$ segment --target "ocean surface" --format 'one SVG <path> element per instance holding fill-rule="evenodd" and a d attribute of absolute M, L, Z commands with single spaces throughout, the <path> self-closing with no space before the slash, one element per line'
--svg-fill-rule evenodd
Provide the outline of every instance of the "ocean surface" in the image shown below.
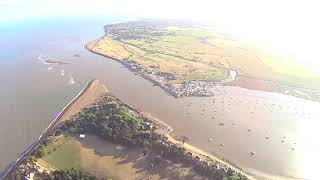
<path fill-rule="evenodd" d="M 124 100 L 139 110 L 147 112 L 170 125 L 178 136 L 187 136 L 190 143 L 227 160 L 249 171 L 289 177 L 312 179 L 320 179 L 316 163 L 320 161 L 320 141 L 316 138 L 320 137 L 320 126 L 319 117 L 320 103 L 306 100 L 281 94 L 251 90 L 238 87 L 224 87 L 225 93 L 215 97 L 194 97 L 174 98 L 158 87 L 127 69 L 117 62 L 89 52 L 83 47 L 87 42 L 104 35 L 103 25 L 107 24 L 126 21 L 131 19 L 117 17 L 93 18 L 78 17 L 65 19 L 36 19 L 0 25 L 0 93 L 0 171 L 16 159 L 23 150 L 35 141 L 55 116 L 82 88 L 90 79 L 100 79 L 114 95 Z M 69 64 L 59 65 L 47 64 L 42 61 L 48 58 L 54 60 L 68 62 Z M 255 152 L 254 156 L 249 154 Z"/>

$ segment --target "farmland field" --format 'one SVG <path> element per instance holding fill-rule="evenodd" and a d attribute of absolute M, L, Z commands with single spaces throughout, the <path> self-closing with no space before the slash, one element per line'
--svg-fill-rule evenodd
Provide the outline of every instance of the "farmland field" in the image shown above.
<path fill-rule="evenodd" d="M 192 80 L 205 80 L 220 81 L 228 78 L 228 69 L 233 69 L 244 75 L 277 81 L 308 88 L 319 88 L 314 82 L 319 82 L 320 77 L 313 72 L 297 62 L 288 60 L 288 58 L 282 57 L 262 49 L 254 45 L 231 39 L 213 29 L 208 27 L 171 23 L 128 22 L 128 23 L 113 24 L 105 26 L 106 35 L 93 43 L 92 49 L 100 53 L 121 61 L 127 60 L 131 60 L 152 71 L 170 73 L 174 74 L 177 77 L 167 82 L 174 84 L 180 84 Z"/>

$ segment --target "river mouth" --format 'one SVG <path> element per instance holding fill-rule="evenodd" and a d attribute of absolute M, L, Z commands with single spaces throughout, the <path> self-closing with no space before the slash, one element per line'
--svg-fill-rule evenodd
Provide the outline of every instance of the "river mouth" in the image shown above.
<path fill-rule="evenodd" d="M 1 44 L 1 48 L 5 50 L 3 56 L 5 60 L 0 62 L 0 79 L 7 85 L 0 89 L 0 145 L 1 149 L 0 164 L 2 169 L 11 162 L 29 145 L 36 140 L 58 111 L 78 93 L 87 82 L 92 79 L 98 79 L 107 86 L 112 93 L 139 110 L 146 112 L 170 125 L 174 129 L 177 136 L 187 136 L 190 143 L 208 152 L 213 153 L 247 170 L 258 171 L 281 176 L 304 178 L 316 178 L 317 170 L 311 166 L 320 158 L 316 153 L 320 145 L 310 140 L 320 135 L 316 128 L 318 124 L 316 120 L 318 116 L 319 103 L 281 94 L 246 89 L 235 86 L 224 86 L 225 94 L 212 97 L 189 97 L 175 98 L 150 82 L 130 71 L 117 62 L 91 53 L 83 47 L 90 40 L 103 34 L 103 25 L 120 20 L 116 19 L 99 20 L 90 23 L 91 20 L 73 20 L 57 21 L 46 24 L 42 22 L 36 23 L 33 27 L 29 27 L 25 24 L 13 27 L 18 33 L 12 33 L 8 32 L 4 40 L 7 44 Z M 63 65 L 45 64 L 36 59 L 40 55 L 72 63 Z M 30 34 L 38 33 L 38 37 L 31 40 Z M 252 151 L 256 152 L 254 156 L 249 156 Z M 69 26 L 67 22 L 72 22 Z"/>

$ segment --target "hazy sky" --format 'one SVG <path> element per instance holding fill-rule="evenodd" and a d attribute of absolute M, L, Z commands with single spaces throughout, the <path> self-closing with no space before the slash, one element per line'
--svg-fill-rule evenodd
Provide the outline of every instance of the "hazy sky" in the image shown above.
<path fill-rule="evenodd" d="M 273 48 L 291 56 L 300 61 L 306 62 L 310 67 L 320 71 L 320 55 L 318 55 L 320 38 L 320 25 L 319 21 L 320 13 L 318 9 L 320 5 L 317 1 L 299 0 L 298 1 L 292 0 L 236 0 L 232 1 L 228 0 L 156 0 L 57 0 L 0 0 L 0 22 L 17 21 L 33 17 L 61 16 L 90 15 L 115 15 L 145 17 L 151 17 L 180 18 L 198 20 L 214 23 L 227 30 L 252 40 L 262 42 Z"/>

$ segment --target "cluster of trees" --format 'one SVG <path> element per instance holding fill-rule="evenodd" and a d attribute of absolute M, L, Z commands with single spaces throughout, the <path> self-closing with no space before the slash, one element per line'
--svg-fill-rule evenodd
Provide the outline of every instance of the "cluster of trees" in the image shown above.
<path fill-rule="evenodd" d="M 216 180 L 245 180 L 249 179 L 245 176 L 237 172 L 230 168 L 226 167 L 219 167 L 219 165 L 202 160 L 197 156 L 194 157 L 191 152 L 187 152 L 185 148 L 171 143 L 164 137 L 157 137 L 156 139 L 156 134 L 153 138 L 152 144 L 153 150 L 154 150 L 158 151 L 161 156 L 168 159 L 188 165 L 192 166 L 197 173 L 203 176 L 209 177 Z"/>
<path fill-rule="evenodd" d="M 45 154 L 43 147 L 45 145 L 41 145 L 35 149 L 33 153 L 33 156 L 36 158 L 42 158 Z"/>
<path fill-rule="evenodd" d="M 94 176 L 86 174 L 85 175 L 82 171 L 74 169 L 69 169 L 71 170 L 65 170 L 67 171 L 61 170 L 57 170 L 52 172 L 48 175 L 46 176 L 47 178 L 47 180 L 98 180 L 98 178 Z"/>
<path fill-rule="evenodd" d="M 157 151 L 162 156 L 171 160 L 188 164 L 194 167 L 195 171 L 202 175 L 219 180 L 246 180 L 247 178 L 241 174 L 229 168 L 220 168 L 214 165 L 188 155 L 185 148 L 174 144 L 170 142 L 164 137 L 159 134 L 153 132 L 154 130 L 152 124 L 138 114 L 130 110 L 125 104 L 111 96 L 107 96 L 97 104 L 86 108 L 75 116 L 76 121 L 67 121 L 61 128 L 68 131 L 72 133 L 89 133 L 94 134 L 104 139 L 119 143 L 122 143 L 126 145 L 139 145 L 145 147 L 145 149 L 152 148 L 153 151 Z M 188 140 L 184 136 L 183 141 Z"/>
<path fill-rule="evenodd" d="M 73 168 L 69 170 L 56 170 L 49 173 L 48 173 L 45 171 L 41 172 L 43 173 L 35 174 L 35 179 L 50 180 L 98 180 L 98 178 L 94 176 L 84 173 L 81 171 Z"/>
<path fill-rule="evenodd" d="M 128 145 L 142 145 L 146 147 L 150 146 L 150 141 L 152 130 L 151 124 L 146 122 L 141 116 L 136 113 L 132 112 L 126 105 L 122 103 L 118 100 L 111 96 L 106 96 L 100 103 L 86 108 L 75 116 L 76 120 L 74 121 L 67 121 L 62 127 L 63 130 L 67 130 L 73 133 L 89 133 L 94 134 L 104 139 L 119 143 L 122 143 Z"/>
<path fill-rule="evenodd" d="M 160 155 L 168 159 L 173 160 L 180 161 L 184 159 L 185 158 L 186 150 L 184 147 L 182 147 L 167 143 L 164 143 L 164 141 L 158 140 L 154 138 L 154 141 L 152 141 L 152 146 L 155 151 L 158 151 Z"/>

